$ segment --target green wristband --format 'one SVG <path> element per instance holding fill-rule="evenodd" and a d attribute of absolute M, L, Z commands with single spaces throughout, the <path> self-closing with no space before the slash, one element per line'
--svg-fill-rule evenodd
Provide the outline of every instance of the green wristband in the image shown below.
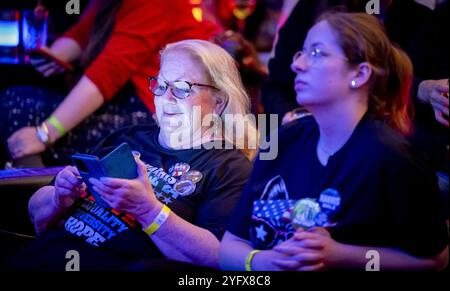
<path fill-rule="evenodd" d="M 58 132 L 60 136 L 63 136 L 66 132 L 66 130 L 61 123 L 56 117 L 52 115 L 48 118 L 47 122 L 53 126 Z"/>

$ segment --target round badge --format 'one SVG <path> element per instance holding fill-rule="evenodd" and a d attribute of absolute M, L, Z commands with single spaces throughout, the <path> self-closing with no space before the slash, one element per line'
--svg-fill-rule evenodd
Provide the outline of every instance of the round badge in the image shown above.
<path fill-rule="evenodd" d="M 181 179 L 186 179 L 191 181 L 195 183 L 197 183 L 202 179 L 203 175 L 201 172 L 194 170 L 190 170 L 192 171 L 189 171 L 182 176 Z"/>
<path fill-rule="evenodd" d="M 194 192 L 196 187 L 194 183 L 190 180 L 181 180 L 174 184 L 173 188 L 179 195 L 183 196 L 187 196 L 193 193 Z"/>
<path fill-rule="evenodd" d="M 183 163 L 179 162 L 181 163 L 177 163 L 170 168 L 169 171 L 169 175 L 173 176 L 174 177 L 179 177 L 188 172 L 190 168 L 190 167 L 187 163 Z"/>
<path fill-rule="evenodd" d="M 292 212 L 292 225 L 296 228 L 301 227 L 307 229 L 311 228 L 311 227 L 315 226 L 315 219 L 318 213 L 322 212 L 320 206 L 315 200 L 309 198 L 305 198 L 298 201 L 294 206 Z"/>
<path fill-rule="evenodd" d="M 341 203 L 341 197 L 338 191 L 332 188 L 328 188 L 322 192 L 319 197 L 319 203 L 323 211 L 327 213 L 329 217 L 335 214 L 339 208 Z"/>
<path fill-rule="evenodd" d="M 321 227 L 325 226 L 328 222 L 328 216 L 325 212 L 321 211 L 316 216 L 314 220 L 316 226 L 321 226 Z"/>

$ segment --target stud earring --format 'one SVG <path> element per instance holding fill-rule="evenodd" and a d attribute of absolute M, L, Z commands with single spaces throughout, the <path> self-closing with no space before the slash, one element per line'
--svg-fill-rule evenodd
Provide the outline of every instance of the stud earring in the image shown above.
<path fill-rule="evenodd" d="M 356 87 L 356 82 L 357 81 L 353 80 L 351 82 L 351 87 L 354 88 Z"/>

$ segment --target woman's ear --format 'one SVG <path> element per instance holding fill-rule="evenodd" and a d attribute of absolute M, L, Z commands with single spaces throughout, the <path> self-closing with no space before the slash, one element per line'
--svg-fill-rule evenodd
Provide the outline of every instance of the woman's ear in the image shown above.
<path fill-rule="evenodd" d="M 372 69 L 371 65 L 367 62 L 363 62 L 363 63 L 358 64 L 354 70 L 353 71 L 349 85 L 352 88 L 359 88 L 367 84 L 369 81 L 372 74 Z"/>
<path fill-rule="evenodd" d="M 217 115 L 221 116 L 225 109 L 227 105 L 228 101 L 228 96 L 222 93 L 219 93 L 216 97 L 216 106 L 214 111 Z"/>

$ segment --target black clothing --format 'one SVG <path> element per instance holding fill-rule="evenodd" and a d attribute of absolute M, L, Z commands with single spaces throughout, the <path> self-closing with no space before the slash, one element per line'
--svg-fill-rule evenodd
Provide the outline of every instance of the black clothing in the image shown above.
<path fill-rule="evenodd" d="M 206 148 L 178 150 L 163 148 L 158 141 L 158 128 L 153 125 L 148 126 L 133 126 L 117 131 L 102 142 L 94 152 L 101 157 L 123 142 L 127 142 L 132 149 L 141 153 L 140 159 L 147 165 L 149 178 L 156 196 L 175 213 L 185 220 L 210 231 L 220 240 L 222 237 L 229 218 L 250 172 L 251 164 L 240 150 L 210 149 Z M 67 250 L 73 249 L 80 252 L 82 269 L 125 269 L 141 259 L 159 259 L 164 257 L 139 224 L 129 215 L 105 208 L 95 203 L 93 196 L 89 196 L 77 201 L 63 223 L 64 227 L 60 227 L 50 230 L 38 237 L 20 258 L 21 265 L 27 268 L 44 268 L 64 270 L 64 265 L 67 261 L 64 255 Z M 192 191 L 187 191 L 177 183 L 187 180 L 185 173 L 194 173 L 197 180 L 191 180 L 186 186 Z"/>
<path fill-rule="evenodd" d="M 293 122 L 282 128 L 279 134 L 279 154 L 277 159 L 269 161 L 257 161 L 233 216 L 228 230 L 236 236 L 252 241 L 254 248 L 265 249 L 272 247 L 275 239 L 280 239 L 279 233 L 289 232 L 279 243 L 292 235 L 293 229 L 283 218 L 261 221 L 261 217 L 252 216 L 253 202 L 259 200 L 264 193 L 273 199 L 296 199 L 309 198 L 318 199 L 320 194 L 326 189 L 338 192 L 341 198 L 340 206 L 337 211 L 330 219 L 338 224 L 328 228 L 332 236 L 336 241 L 347 244 L 398 248 L 412 255 L 419 256 L 433 256 L 442 251 L 448 242 L 446 223 L 435 177 L 431 171 L 416 157 L 408 144 L 403 138 L 382 122 L 366 114 L 357 126 L 352 135 L 343 147 L 329 158 L 327 165 L 323 166 L 317 158 L 316 149 L 319 136 L 319 129 L 313 117 L 306 117 Z"/>

